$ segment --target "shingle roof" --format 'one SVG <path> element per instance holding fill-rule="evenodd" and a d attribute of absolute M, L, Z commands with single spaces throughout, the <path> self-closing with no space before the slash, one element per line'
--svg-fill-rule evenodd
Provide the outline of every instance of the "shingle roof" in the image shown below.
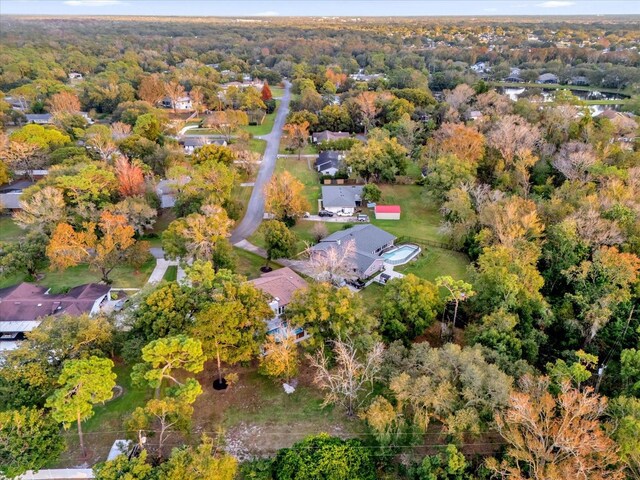
<path fill-rule="evenodd" d="M 357 250 L 363 252 L 372 254 L 378 249 L 395 240 L 395 236 L 371 224 L 357 225 L 344 230 L 338 231 L 321 240 L 322 243 L 327 242 L 338 242 L 343 243 L 351 239 L 355 240 Z"/>
<path fill-rule="evenodd" d="M 90 312 L 96 300 L 108 293 L 111 287 L 100 284 L 87 284 L 76 287 L 65 294 L 47 294 L 47 288 L 24 282 L 14 286 L 0 289 L 0 328 L 8 322 L 33 322 L 43 317 L 65 313 L 76 315 Z"/>
<path fill-rule="evenodd" d="M 361 201 L 363 186 L 322 186 L 322 199 L 324 208 L 339 208 L 343 207 L 352 208 L 356 206 L 356 201 Z"/>
<path fill-rule="evenodd" d="M 321 143 L 319 142 L 336 140 L 344 138 L 349 138 L 350 134 L 346 132 L 334 132 L 326 130 L 324 131 L 315 133 L 312 135 L 316 142 Z"/>
<path fill-rule="evenodd" d="M 331 168 L 339 169 L 341 165 L 340 152 L 336 151 L 322 151 L 319 155 L 315 162 L 315 165 L 318 170 L 321 171 Z"/>
<path fill-rule="evenodd" d="M 251 281 L 257 288 L 278 300 L 279 306 L 284 306 L 290 303 L 293 296 L 294 292 L 300 289 L 306 289 L 308 286 L 307 282 L 301 277 L 288 267 L 262 274 L 260 277 Z"/>

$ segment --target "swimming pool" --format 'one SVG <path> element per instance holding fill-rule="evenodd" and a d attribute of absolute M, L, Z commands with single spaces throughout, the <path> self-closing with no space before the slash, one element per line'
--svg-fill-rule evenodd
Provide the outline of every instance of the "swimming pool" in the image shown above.
<path fill-rule="evenodd" d="M 394 248 L 382 254 L 382 256 L 385 260 L 385 263 L 392 265 L 401 265 L 408 262 L 420 253 L 421 249 L 416 245 L 406 244 Z"/>

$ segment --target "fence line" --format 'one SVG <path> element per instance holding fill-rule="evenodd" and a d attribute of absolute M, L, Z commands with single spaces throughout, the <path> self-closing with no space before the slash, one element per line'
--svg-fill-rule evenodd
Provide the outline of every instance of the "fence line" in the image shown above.
<path fill-rule="evenodd" d="M 413 243 L 419 246 L 424 247 L 432 247 L 444 249 L 448 250 L 452 250 L 451 246 L 446 243 L 440 242 L 408 236 L 401 236 L 397 238 L 396 243 Z"/>

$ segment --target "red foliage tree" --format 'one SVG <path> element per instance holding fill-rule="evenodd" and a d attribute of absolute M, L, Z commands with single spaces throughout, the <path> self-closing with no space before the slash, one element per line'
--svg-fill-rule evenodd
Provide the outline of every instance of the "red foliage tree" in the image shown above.
<path fill-rule="evenodd" d="M 263 87 L 261 91 L 261 99 L 264 101 L 271 100 L 272 98 L 272 93 L 266 80 L 265 81 Z"/>
<path fill-rule="evenodd" d="M 119 184 L 118 188 L 121 195 L 125 197 L 140 195 L 142 195 L 145 191 L 144 177 L 142 169 L 137 165 L 130 163 L 126 157 L 119 157 L 115 164 L 116 171 Z"/>

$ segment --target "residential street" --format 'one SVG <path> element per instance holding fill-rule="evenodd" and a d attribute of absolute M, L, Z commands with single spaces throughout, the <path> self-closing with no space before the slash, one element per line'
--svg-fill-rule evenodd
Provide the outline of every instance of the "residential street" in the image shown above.
<path fill-rule="evenodd" d="M 289 112 L 289 105 L 291 96 L 290 92 L 291 84 L 285 80 L 285 91 L 278 109 L 272 131 L 268 134 L 260 138 L 267 141 L 267 145 L 247 208 L 245 215 L 232 234 L 231 239 L 231 244 L 236 244 L 250 236 L 259 226 L 263 219 L 265 205 L 263 191 L 266 184 L 270 179 L 275 169 L 281 137 L 286 118 Z"/>

